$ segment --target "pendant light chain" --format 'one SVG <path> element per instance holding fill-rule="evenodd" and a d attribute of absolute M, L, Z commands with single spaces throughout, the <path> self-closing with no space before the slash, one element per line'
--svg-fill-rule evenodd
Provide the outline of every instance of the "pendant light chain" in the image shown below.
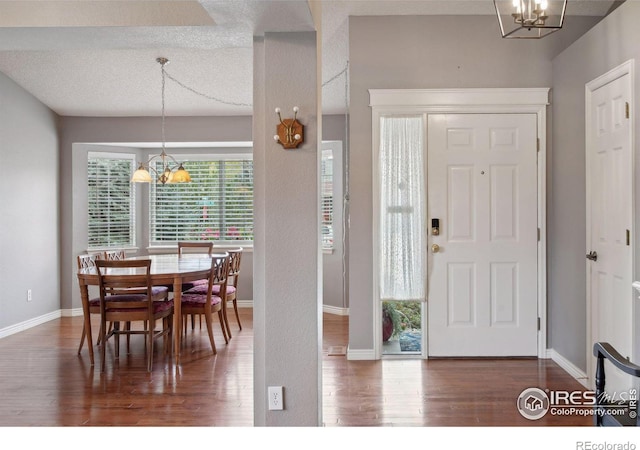
<path fill-rule="evenodd" d="M 180 81 L 164 70 L 164 64 L 162 65 L 163 71 L 163 93 L 164 91 L 164 79 L 165 75 L 169 79 L 184 89 L 194 94 L 207 99 L 215 101 L 219 103 L 228 105 L 233 106 L 250 107 L 254 106 L 250 103 L 245 103 L 229 101 L 221 99 L 212 95 L 207 94 L 197 90 L 187 85 Z M 321 85 L 323 88 L 334 81 L 344 74 L 348 72 L 349 63 L 347 63 L 344 69 L 343 69 Z"/>
<path fill-rule="evenodd" d="M 166 73 L 167 78 L 173 81 L 177 84 L 184 89 L 204 98 L 218 102 L 224 104 L 234 106 L 242 106 L 251 107 L 252 104 L 243 103 L 227 101 L 221 99 L 201 92 L 197 90 L 186 85 L 172 76 L 168 73 Z M 163 74 L 165 73 L 163 69 Z"/>
<path fill-rule="evenodd" d="M 165 135 L 165 67 L 166 61 L 160 61 L 161 66 L 162 78 L 162 89 L 161 102 L 162 100 L 161 107 L 161 125 L 162 147 L 162 152 L 165 153 L 165 144 L 166 140 Z"/>

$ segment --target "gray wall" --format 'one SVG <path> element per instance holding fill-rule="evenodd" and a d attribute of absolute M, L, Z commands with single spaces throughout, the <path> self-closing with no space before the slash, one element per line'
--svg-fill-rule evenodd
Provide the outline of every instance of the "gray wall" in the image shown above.
<path fill-rule="evenodd" d="M 542 40 L 517 41 L 501 39 L 495 17 L 441 16 L 396 16 L 392 17 L 351 17 L 349 24 L 350 46 L 350 162 L 349 299 L 350 315 L 349 350 L 373 350 L 372 245 L 371 112 L 369 106 L 368 88 L 441 88 L 550 87 L 552 83 L 552 58 L 595 23 L 595 19 L 573 17 L 567 21 L 564 29 Z"/>
<path fill-rule="evenodd" d="M 88 151 L 123 151 L 138 153 L 143 161 L 150 151 L 135 148 L 121 149 L 111 146 L 97 146 L 91 143 L 154 142 L 158 140 L 160 127 L 160 118 L 139 117 L 121 118 L 104 118 L 62 117 L 60 128 L 61 141 L 60 152 L 62 177 L 60 191 L 62 217 L 60 266 L 62 279 L 60 306 L 63 310 L 80 309 L 80 297 L 75 274 L 76 267 L 75 256 L 86 251 L 87 242 L 86 191 L 86 161 Z M 166 119 L 167 138 L 172 141 L 252 141 L 251 117 L 170 117 Z M 324 255 L 323 262 L 327 271 L 325 304 L 341 308 L 347 306 L 342 294 L 342 264 L 341 249 L 337 248 L 334 253 Z M 239 300 L 253 300 L 253 255 L 250 250 L 243 255 L 242 271 L 238 296 Z M 146 186 L 141 186 L 138 207 L 138 238 L 139 254 L 146 254 L 148 241 L 143 225 L 147 216 L 147 204 L 145 200 Z M 345 133 L 344 116 L 329 116 L 323 132 L 331 140 L 344 140 Z M 192 148 L 169 153 L 195 153 Z"/>
<path fill-rule="evenodd" d="M 2 201 L 2 218 L 0 222 L 0 311 L 0 329 L 55 312 L 59 310 L 59 272 L 58 267 L 59 247 L 58 194 L 58 151 L 57 118 L 49 109 L 0 72 L 0 165 L 3 169 L 3 174 L 0 178 L 0 197 Z M 27 289 L 32 289 L 32 301 L 27 303 Z"/>
<path fill-rule="evenodd" d="M 549 345 L 581 369 L 586 370 L 586 273 L 585 256 L 586 251 L 585 142 L 585 84 L 630 59 L 640 59 L 640 29 L 638 25 L 640 18 L 640 4 L 636 2 L 626 2 L 553 60 L 553 147 L 550 191 L 553 200 L 549 203 L 548 273 L 549 317 Z M 635 73 L 635 109 L 632 113 L 635 130 L 640 129 L 640 117 L 637 113 L 639 104 L 640 77 Z M 635 182 L 635 236 L 640 230 L 640 183 Z M 640 179 L 640 159 L 638 155 L 636 137 L 635 162 L 635 180 Z M 636 244 L 636 261 L 640 261 L 639 248 Z M 638 263 L 634 279 L 639 280 Z M 636 359 L 640 349 L 636 346 Z"/>

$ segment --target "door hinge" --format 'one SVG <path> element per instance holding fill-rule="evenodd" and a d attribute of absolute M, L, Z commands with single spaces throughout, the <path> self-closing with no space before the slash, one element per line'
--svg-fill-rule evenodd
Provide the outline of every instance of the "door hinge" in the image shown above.
<path fill-rule="evenodd" d="M 537 330 L 540 331 L 541 327 L 541 321 L 539 317 L 537 319 Z"/>
<path fill-rule="evenodd" d="M 625 115 L 628 120 L 630 117 L 630 107 L 629 102 L 625 102 Z"/>
<path fill-rule="evenodd" d="M 629 246 L 630 246 L 630 230 L 628 229 L 626 229 L 626 245 Z"/>
<path fill-rule="evenodd" d="M 535 151 L 540 152 L 540 140 L 541 139 L 537 138 L 536 142 L 537 150 Z"/>
<path fill-rule="evenodd" d="M 541 239 L 541 229 L 539 228 L 537 228 L 537 241 L 540 241 Z"/>

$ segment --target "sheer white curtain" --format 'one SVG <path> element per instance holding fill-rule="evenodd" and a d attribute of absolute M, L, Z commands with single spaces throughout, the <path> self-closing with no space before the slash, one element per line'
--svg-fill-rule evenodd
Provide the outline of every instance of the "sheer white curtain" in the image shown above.
<path fill-rule="evenodd" d="M 380 248 L 380 292 L 382 301 L 395 300 L 425 301 L 426 279 L 426 212 L 424 153 L 424 124 L 422 116 L 391 116 L 381 118 L 380 149 Z"/>

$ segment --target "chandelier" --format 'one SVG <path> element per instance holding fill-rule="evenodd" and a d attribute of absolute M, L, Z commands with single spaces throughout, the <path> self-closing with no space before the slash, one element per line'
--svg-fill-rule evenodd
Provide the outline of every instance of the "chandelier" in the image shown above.
<path fill-rule="evenodd" d="M 148 160 L 146 164 L 140 163 L 139 167 L 134 173 L 131 180 L 133 182 L 151 182 L 152 178 L 149 169 L 155 174 L 158 182 L 162 184 L 191 182 L 191 178 L 189 174 L 179 162 L 173 157 L 167 154 L 165 150 L 165 65 L 170 61 L 166 58 L 160 57 L 155 60 L 161 65 L 162 83 L 162 150 L 160 155 L 155 155 Z M 154 169 L 152 162 L 158 158 L 161 163 L 161 170 Z"/>
<path fill-rule="evenodd" d="M 503 38 L 530 39 L 538 39 L 546 36 L 562 28 L 566 10 L 567 0 L 558 1 L 538 0 L 512 0 L 506 1 L 498 0 L 494 0 L 494 4 L 498 18 L 501 32 Z"/>

